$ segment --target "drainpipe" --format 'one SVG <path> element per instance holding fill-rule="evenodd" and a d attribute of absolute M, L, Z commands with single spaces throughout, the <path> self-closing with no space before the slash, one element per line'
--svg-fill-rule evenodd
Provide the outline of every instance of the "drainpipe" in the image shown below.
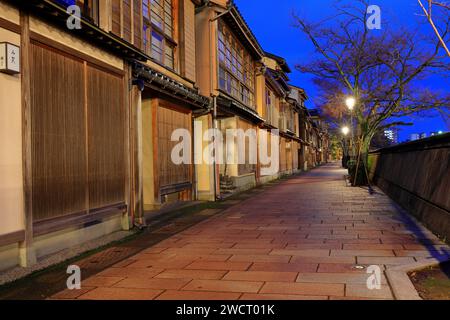
<path fill-rule="evenodd" d="M 216 200 L 220 199 L 220 195 L 218 194 L 217 185 L 218 180 L 217 173 L 217 165 L 216 160 L 217 150 L 216 139 L 214 139 L 214 157 L 213 161 L 214 171 L 213 178 L 214 176 L 214 199 Z M 217 112 L 217 97 L 214 93 L 212 96 L 213 100 L 213 128 L 216 133 L 218 129 Z M 209 20 L 210 24 L 216 21 L 221 17 L 226 14 L 230 12 L 233 6 L 231 0 L 227 6 L 227 10 L 223 12 L 215 17 Z M 209 28 L 210 36 L 210 58 L 214 57 L 212 51 L 213 50 L 212 45 L 216 43 L 216 39 L 212 39 L 211 28 Z M 210 78 L 211 92 L 215 86 L 213 82 L 214 74 L 214 70 L 211 69 L 211 73 Z M 216 69 L 216 75 L 218 72 Z"/>
<path fill-rule="evenodd" d="M 216 160 L 216 140 L 214 140 L 214 152 L 213 167 L 214 171 L 213 175 L 214 185 L 214 198 L 215 200 L 219 199 L 218 195 L 217 184 L 218 179 L 217 175 Z M 212 93 L 213 105 L 213 127 L 216 132 L 218 128 L 217 115 L 217 96 Z M 233 6 L 232 0 L 227 4 L 227 10 L 223 12 L 215 17 L 209 20 L 210 23 L 214 22 L 224 15 L 230 12 Z M 210 0 L 204 0 L 201 6 L 197 7 L 195 11 L 196 15 L 202 11 L 210 5 Z M 211 28 L 209 28 L 210 40 L 210 44 L 209 48 L 210 52 L 210 57 L 213 57 L 212 50 L 212 46 L 215 42 L 215 39 L 212 39 Z M 210 88 L 212 92 L 214 87 L 213 80 L 213 70 L 211 69 L 210 79 L 211 83 L 210 82 L 211 87 Z"/>
<path fill-rule="evenodd" d="M 217 176 L 216 160 L 217 150 L 216 140 L 214 137 L 214 157 L 213 161 L 214 175 L 213 173 L 214 181 L 214 198 L 216 201 L 219 197 L 218 198 L 217 181 L 218 181 Z M 217 132 L 218 128 L 217 115 L 217 96 L 213 96 L 213 127 L 215 132 Z"/>

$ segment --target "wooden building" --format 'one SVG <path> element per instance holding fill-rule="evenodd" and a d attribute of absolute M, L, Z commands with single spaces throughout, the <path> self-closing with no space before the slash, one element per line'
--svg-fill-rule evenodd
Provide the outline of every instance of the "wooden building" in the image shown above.
<path fill-rule="evenodd" d="M 224 133 L 230 129 L 239 129 L 246 133 L 248 129 L 256 130 L 258 125 L 263 121 L 257 111 L 256 102 L 260 93 L 256 89 L 256 77 L 263 76 L 260 70 L 262 66 L 261 62 L 264 52 L 235 5 L 232 1 L 216 0 L 218 1 L 209 1 L 202 7 L 198 9 L 196 18 L 197 44 L 197 84 L 202 95 L 214 97 L 214 105 L 212 126 Z M 219 157 L 213 166 L 215 183 L 209 191 L 217 197 L 224 194 L 250 188 L 256 185 L 257 165 L 250 160 L 257 157 L 255 148 L 250 148 L 250 140 L 255 137 L 247 137 L 245 145 L 245 163 L 238 163 L 238 143 L 227 141 L 224 135 L 223 150 L 218 150 Z M 227 154 L 235 154 L 235 160 L 227 159 Z"/>
<path fill-rule="evenodd" d="M 8 53 L 15 64 L 14 68 L 0 73 L 0 217 L 0 271 L 17 265 L 30 266 L 39 258 L 102 236 L 146 222 L 146 214 L 171 202 L 198 200 L 215 200 L 225 193 L 242 190 L 326 160 L 324 146 L 318 121 L 311 120 L 304 104 L 304 90 L 292 98 L 293 87 L 287 85 L 290 70 L 283 58 L 264 52 L 232 0 L 0 0 L 0 43 L 8 43 Z M 279 170 L 270 176 L 262 176 L 258 137 L 246 136 L 244 140 L 244 163 L 218 161 L 218 154 L 232 152 L 238 158 L 239 142 L 225 140 L 213 163 L 204 162 L 202 151 L 211 143 L 205 138 L 212 127 L 221 130 L 240 129 L 242 133 L 279 130 Z M 80 6 L 81 19 L 75 19 L 67 9 L 71 4 Z M 183 161 L 175 162 L 172 153 L 181 142 L 189 146 L 177 154 Z"/>
<path fill-rule="evenodd" d="M 123 228 L 128 228 L 129 186 L 128 120 L 129 115 L 128 92 L 129 74 L 126 59 L 146 60 L 145 56 L 138 49 L 108 32 L 106 17 L 97 9 L 104 9 L 105 2 L 98 2 L 94 8 L 93 1 L 86 1 L 79 29 L 67 29 L 68 15 L 64 1 L 0 1 L 0 41 L 7 41 L 17 46 L 20 53 L 20 71 L 15 75 L 0 73 L 0 120 L 7 121 L 1 130 L 0 172 L 8 178 L 0 183 L 7 192 L 0 195 L 0 213 L 2 220 L 0 227 L 0 269 L 20 264 L 26 266 L 34 263 L 37 258 Z"/>
<path fill-rule="evenodd" d="M 289 99 L 290 91 L 289 80 L 288 75 L 291 71 L 284 58 L 266 52 L 264 57 L 265 73 L 265 83 L 264 88 L 265 96 L 264 103 L 261 109 L 265 121 L 261 128 L 270 131 L 277 128 L 279 135 L 279 169 L 276 178 L 280 176 L 294 173 L 298 171 L 298 150 L 300 147 L 300 142 L 298 120 L 298 105 Z M 273 177 L 261 177 L 262 182 L 275 178 Z"/>
<path fill-rule="evenodd" d="M 311 131 L 312 125 L 310 121 L 310 116 L 305 104 L 308 98 L 304 89 L 296 86 L 290 85 L 290 93 L 288 99 L 289 102 L 295 106 L 297 116 L 296 121 L 298 126 L 298 130 L 299 144 L 297 152 L 297 157 L 298 161 L 297 166 L 298 170 L 303 171 L 308 170 L 311 166 L 312 161 L 311 156 L 312 143 L 311 138 Z"/>
<path fill-rule="evenodd" d="M 172 144 L 170 132 L 175 128 L 183 128 L 192 134 L 192 118 L 208 111 L 210 100 L 200 95 L 194 85 L 196 76 L 195 57 L 195 6 L 200 3 L 189 0 L 161 0 L 157 1 L 107 0 L 36 0 L 12 1 L 0 0 L 0 42 L 9 42 L 20 54 L 20 69 L 17 74 L 0 73 L 0 173 L 2 177 L 0 200 L 0 270 L 19 264 L 25 266 L 33 264 L 38 258 L 121 229 L 129 229 L 135 221 L 142 222 L 144 206 L 157 207 L 167 201 L 193 199 L 195 191 L 195 170 L 192 163 L 176 165 L 169 161 Z M 74 4 L 81 8 L 81 20 L 70 28 L 67 7 Z"/>

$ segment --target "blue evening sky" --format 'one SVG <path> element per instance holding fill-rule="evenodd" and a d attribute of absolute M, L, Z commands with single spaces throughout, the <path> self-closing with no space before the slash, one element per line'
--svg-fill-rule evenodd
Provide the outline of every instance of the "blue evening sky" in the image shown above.
<path fill-rule="evenodd" d="M 265 50 L 284 57 L 288 62 L 293 71 L 290 77 L 292 84 L 305 88 L 310 98 L 307 104 L 308 108 L 313 108 L 316 89 L 309 76 L 294 70 L 294 65 L 309 58 L 315 52 L 310 42 L 299 30 L 293 27 L 294 21 L 291 14 L 295 12 L 302 17 L 307 17 L 312 21 L 319 21 L 334 14 L 333 5 L 337 0 L 235 0 L 236 4 L 263 48 Z M 417 27 L 418 22 L 425 18 L 419 15 L 421 11 L 416 0 L 374 0 L 369 3 L 380 6 L 382 15 L 382 23 L 387 22 L 406 26 Z M 429 132 L 442 130 L 446 131 L 450 130 L 441 117 L 415 117 L 406 121 L 414 122 L 414 126 L 401 127 L 400 134 L 400 142 L 408 139 L 411 133 Z M 450 86 L 450 79 L 428 79 L 426 85 L 440 90 L 448 90 Z M 430 29 L 430 36 L 434 35 Z"/>

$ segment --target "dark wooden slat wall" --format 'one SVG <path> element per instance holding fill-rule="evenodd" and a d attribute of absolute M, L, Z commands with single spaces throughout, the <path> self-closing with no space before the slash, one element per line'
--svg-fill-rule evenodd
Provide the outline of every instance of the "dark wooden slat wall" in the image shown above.
<path fill-rule="evenodd" d="M 238 174 L 241 175 L 249 174 L 255 172 L 256 168 L 256 165 L 250 163 L 250 143 L 249 138 L 245 138 L 245 164 L 238 164 Z M 249 129 L 255 129 L 255 127 L 250 123 L 241 119 L 238 119 L 238 128 L 243 130 L 245 132 Z M 237 150 L 237 154 L 238 154 L 244 150 Z"/>
<path fill-rule="evenodd" d="M 31 46 L 32 57 L 31 70 L 31 95 L 32 141 L 33 218 L 35 222 L 81 212 L 125 201 L 125 150 L 124 146 L 125 128 L 125 115 L 123 95 L 123 78 L 88 64 L 82 60 L 34 42 Z"/>
<path fill-rule="evenodd" d="M 112 32 L 119 36 L 120 38 L 121 34 L 121 24 L 122 26 L 121 19 L 121 0 L 112 0 Z"/>
<path fill-rule="evenodd" d="M 132 43 L 132 22 L 131 1 L 133 0 L 123 0 L 122 9 L 123 7 L 123 26 L 122 24 L 123 32 L 123 39 L 124 39 L 129 42 Z"/>
<path fill-rule="evenodd" d="M 125 114 L 122 91 L 123 86 L 121 78 L 96 68 L 92 66 L 88 66 L 88 79 L 87 83 L 88 93 L 88 122 L 89 150 L 88 154 L 89 164 L 89 200 L 90 208 L 96 208 L 124 201 L 125 188 L 125 159 L 124 148 L 125 126 Z"/>
<path fill-rule="evenodd" d="M 133 17 L 134 39 L 133 44 L 137 47 L 142 49 L 142 34 L 143 30 L 141 14 L 142 14 L 142 1 L 140 0 L 134 0 L 133 5 Z"/>
<path fill-rule="evenodd" d="M 35 221 L 59 216 L 71 212 L 78 212 L 86 210 L 84 189 L 86 181 L 86 155 L 84 149 L 85 134 L 84 113 L 83 62 L 64 56 L 46 48 L 32 44 L 31 91 L 32 142 L 33 216 Z"/>
<path fill-rule="evenodd" d="M 287 164 L 286 145 L 286 139 L 282 137 L 280 137 L 280 147 L 279 151 L 280 159 L 280 172 L 286 171 L 287 169 Z"/>
<path fill-rule="evenodd" d="M 187 182 L 191 182 L 190 167 L 191 165 L 185 164 L 175 165 L 171 159 L 171 153 L 173 148 L 178 142 L 171 141 L 171 134 L 176 129 L 182 128 L 190 131 L 190 124 L 191 118 L 190 113 L 185 113 L 159 106 L 158 109 L 158 113 L 157 117 L 158 121 L 158 165 L 159 171 L 160 187 Z"/>

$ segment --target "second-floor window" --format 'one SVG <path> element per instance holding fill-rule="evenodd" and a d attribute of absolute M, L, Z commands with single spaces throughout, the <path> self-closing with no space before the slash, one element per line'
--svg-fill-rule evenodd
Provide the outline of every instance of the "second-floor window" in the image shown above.
<path fill-rule="evenodd" d="M 173 11 L 172 0 L 142 0 L 143 22 L 143 44 L 145 52 L 152 57 L 153 60 L 166 66 L 171 69 L 174 69 L 174 53 L 175 43 L 173 39 Z"/>
<path fill-rule="evenodd" d="M 254 63 L 251 56 L 224 24 L 219 25 L 218 45 L 219 67 L 219 88 L 243 103 L 247 106 L 254 108 Z"/>
<path fill-rule="evenodd" d="M 81 18 L 92 22 L 96 24 L 98 24 L 98 0 L 56 0 L 56 2 L 61 4 L 67 7 L 72 5 L 76 5 L 80 8 L 81 12 Z"/>
<path fill-rule="evenodd" d="M 267 123 L 272 124 L 273 120 L 273 116 L 275 105 L 275 97 L 273 93 L 269 87 L 266 87 L 265 94 L 266 105 L 265 108 L 265 112 L 264 116 Z"/>

